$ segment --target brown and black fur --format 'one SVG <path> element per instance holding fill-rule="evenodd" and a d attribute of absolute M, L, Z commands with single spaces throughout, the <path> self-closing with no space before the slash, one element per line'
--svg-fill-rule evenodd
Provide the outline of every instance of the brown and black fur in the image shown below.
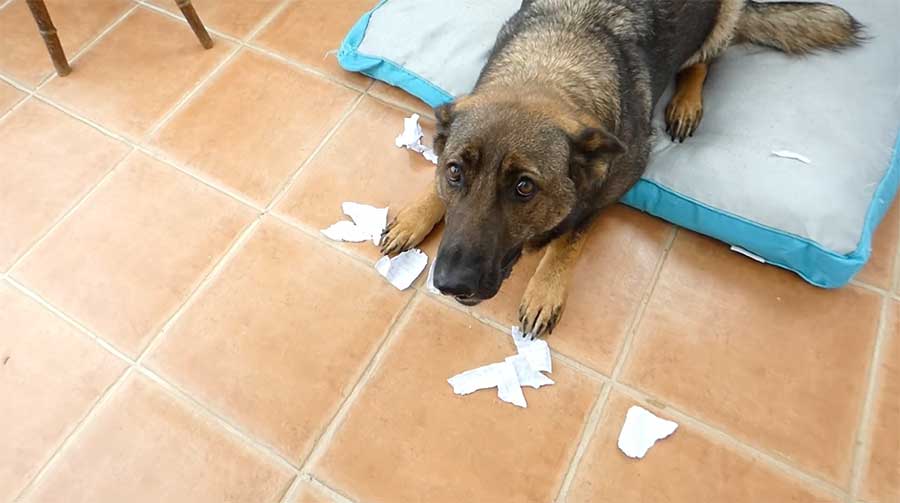
<path fill-rule="evenodd" d="M 414 203 L 401 211 L 385 232 L 381 250 L 388 255 L 418 245 L 443 217 L 447 223 L 437 258 L 434 278 L 437 288 L 468 306 L 495 296 L 523 249 L 545 249 L 544 255 L 524 294 L 519 313 L 523 330 L 538 335 L 553 332 L 565 305 L 570 273 L 582 250 L 586 233 L 601 210 L 619 200 L 644 172 L 649 157 L 653 108 L 672 79 L 677 80 L 676 92 L 666 112 L 671 134 L 679 140 L 693 133 L 702 116 L 702 89 L 710 62 L 732 43 L 749 42 L 795 54 L 854 45 L 860 40 L 860 25 L 842 9 L 825 4 L 788 2 L 762 3 L 745 0 L 524 0 L 521 9 L 506 23 L 472 94 L 435 110 L 437 125 L 434 148 L 440 157 L 435 184 Z"/>

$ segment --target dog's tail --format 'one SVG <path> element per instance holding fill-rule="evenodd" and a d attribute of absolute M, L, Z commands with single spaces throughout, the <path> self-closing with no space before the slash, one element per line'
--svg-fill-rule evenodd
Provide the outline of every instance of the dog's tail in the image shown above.
<path fill-rule="evenodd" d="M 859 45 L 865 38 L 863 25 L 842 8 L 827 3 L 787 2 L 760 2 L 748 0 L 743 9 L 736 31 L 736 42 L 750 43 L 768 47 L 790 54 L 806 54 L 822 49 L 836 50 Z"/>

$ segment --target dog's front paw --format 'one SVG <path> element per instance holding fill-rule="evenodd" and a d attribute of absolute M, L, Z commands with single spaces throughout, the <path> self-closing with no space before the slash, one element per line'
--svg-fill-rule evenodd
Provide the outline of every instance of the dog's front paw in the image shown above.
<path fill-rule="evenodd" d="M 406 208 L 399 213 L 383 231 L 380 246 L 382 255 L 394 255 L 416 247 L 428 236 L 434 225 L 431 215 L 419 210 L 418 206 L 412 206 Z"/>
<path fill-rule="evenodd" d="M 672 140 L 682 142 L 688 137 L 692 136 L 698 127 L 702 119 L 703 113 L 703 108 L 701 96 L 692 96 L 692 92 L 683 94 L 679 93 L 674 96 L 667 107 L 665 116 L 667 127 L 667 133 L 671 136 Z"/>
<path fill-rule="evenodd" d="M 519 317 L 520 327 L 523 333 L 530 334 L 534 337 L 539 337 L 551 334 L 560 320 L 564 310 L 567 296 L 567 286 L 562 279 L 547 279 L 535 276 L 530 281 L 521 302 L 519 310 Z"/>

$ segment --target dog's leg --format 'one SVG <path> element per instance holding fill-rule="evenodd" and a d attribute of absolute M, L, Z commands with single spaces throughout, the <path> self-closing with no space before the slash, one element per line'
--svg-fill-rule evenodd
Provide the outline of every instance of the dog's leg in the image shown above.
<path fill-rule="evenodd" d="M 400 211 L 383 232 L 381 243 L 381 252 L 385 255 L 391 255 L 405 251 L 418 246 L 428 235 L 437 223 L 445 216 L 445 206 L 437 194 L 435 185 L 431 184 L 426 192 L 421 195 L 417 200 Z"/>
<path fill-rule="evenodd" d="M 696 63 L 680 71 L 677 76 L 675 93 L 667 107 L 666 114 L 667 131 L 671 136 L 673 141 L 684 141 L 686 137 L 693 136 L 702 118 L 703 113 L 702 92 L 708 73 L 708 63 Z"/>
<path fill-rule="evenodd" d="M 562 315 L 566 302 L 572 270 L 581 254 L 587 237 L 587 231 L 565 234 L 549 244 L 535 273 L 529 282 L 519 308 L 519 320 L 523 333 L 530 333 L 536 337 L 552 333 Z"/>

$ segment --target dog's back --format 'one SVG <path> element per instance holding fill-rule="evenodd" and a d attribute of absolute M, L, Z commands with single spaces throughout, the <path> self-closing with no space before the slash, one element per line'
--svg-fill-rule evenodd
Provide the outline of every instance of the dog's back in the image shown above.
<path fill-rule="evenodd" d="M 678 68 L 699 49 L 714 27 L 721 0 L 525 0 L 519 12 L 509 20 L 500 33 L 489 62 L 482 73 L 478 87 L 491 84 L 510 85 L 514 80 L 529 83 L 542 79 L 552 79 L 555 85 L 562 85 L 571 91 L 569 95 L 577 100 L 585 99 L 585 90 L 599 95 L 599 102 L 590 108 L 603 115 L 614 107 L 609 91 L 634 79 L 649 84 L 653 104 L 657 100 Z"/>

